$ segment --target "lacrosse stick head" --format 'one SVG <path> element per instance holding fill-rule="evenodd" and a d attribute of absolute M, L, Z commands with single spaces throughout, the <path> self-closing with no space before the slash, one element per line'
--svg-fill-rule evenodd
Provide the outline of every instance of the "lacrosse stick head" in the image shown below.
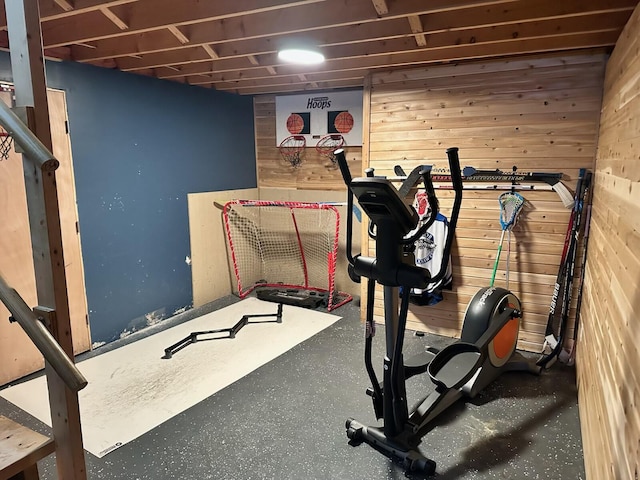
<path fill-rule="evenodd" d="M 525 201 L 523 196 L 516 192 L 505 192 L 499 196 L 500 212 L 500 223 L 503 230 L 511 229 L 515 223 L 518 215 L 524 205 Z"/>

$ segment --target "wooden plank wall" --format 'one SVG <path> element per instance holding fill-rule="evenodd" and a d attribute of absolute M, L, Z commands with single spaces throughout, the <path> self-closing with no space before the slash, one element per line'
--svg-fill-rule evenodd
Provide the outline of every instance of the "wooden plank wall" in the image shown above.
<path fill-rule="evenodd" d="M 267 187 L 288 188 L 300 190 L 330 190 L 347 191 L 337 166 L 317 152 L 313 146 L 307 146 L 301 163 L 296 169 L 288 164 L 281 156 L 277 147 L 276 138 L 275 96 L 271 95 L 254 97 L 254 107 L 257 165 L 258 175 L 258 187 Z M 346 146 L 346 153 L 352 172 L 360 174 L 361 170 L 361 147 L 350 147 Z"/>
<path fill-rule="evenodd" d="M 598 124 L 606 57 L 603 53 L 587 52 L 575 55 L 535 57 L 439 66 L 374 74 L 370 80 L 370 104 L 363 109 L 370 110 L 368 163 L 378 174 L 393 175 L 393 165 L 400 164 L 407 171 L 420 164 L 431 164 L 438 168 L 447 168 L 446 147 L 459 146 L 462 166 L 510 171 L 514 165 L 521 171 L 551 171 L 565 173 L 564 185 L 574 191 L 579 167 L 593 168 Z M 523 302 L 524 317 L 518 348 L 539 351 L 542 344 L 553 287 L 557 273 L 570 211 L 564 207 L 555 192 L 522 192 L 527 201 L 512 235 L 510 287 Z M 501 232 L 499 221 L 498 191 L 465 191 L 455 242 L 452 252 L 454 290 L 445 294 L 445 300 L 433 307 L 411 307 L 408 327 L 453 336 L 459 335 L 466 306 L 478 289 L 489 284 Z M 505 285 L 506 240 L 496 282 L 497 287 Z M 443 213 L 448 216 L 452 195 L 442 189 L 439 193 Z M 383 321 L 381 293 L 375 309 L 378 320 Z"/>
<path fill-rule="evenodd" d="M 635 11 L 619 39 L 607 66 L 596 164 L 592 216 L 580 334 L 578 339 L 577 362 L 581 423 L 587 478 L 601 480 L 640 479 L 640 293 L 640 29 L 640 6 Z"/>

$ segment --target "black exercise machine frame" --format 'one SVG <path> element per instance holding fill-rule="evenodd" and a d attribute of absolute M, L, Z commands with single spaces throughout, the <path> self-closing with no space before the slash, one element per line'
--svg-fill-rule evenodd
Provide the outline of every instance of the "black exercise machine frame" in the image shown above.
<path fill-rule="evenodd" d="M 396 212 L 403 212 L 404 216 L 395 229 L 393 222 L 384 222 L 384 215 L 390 212 L 387 205 L 387 211 L 379 215 L 367 211 L 370 206 L 376 204 L 374 199 L 359 198 L 359 202 L 370 218 L 369 236 L 376 240 L 376 252 L 396 252 L 396 257 L 389 261 L 358 255 L 352 256 L 352 216 L 347 216 L 346 234 L 347 238 L 346 255 L 353 275 L 370 279 L 367 286 L 367 318 L 373 318 L 373 301 L 376 281 L 385 287 L 384 301 L 385 313 L 392 312 L 393 330 L 405 331 L 411 288 L 403 288 L 401 308 L 398 315 L 397 296 L 386 289 L 406 285 L 424 288 L 430 283 L 439 281 L 446 273 L 462 200 L 463 186 L 457 147 L 447 149 L 453 188 L 455 193 L 440 271 L 433 277 L 427 269 L 402 262 L 402 256 L 412 251 L 415 241 L 423 235 L 434 222 L 439 211 L 439 204 L 431 178 L 431 165 L 424 165 L 415 168 L 412 172 L 419 172 L 431 211 L 429 219 L 407 239 L 403 236 L 413 229 L 418 220 L 415 210 L 405 204 L 399 192 L 407 193 L 418 183 L 415 174 L 406 180 L 398 190 L 384 177 L 374 177 L 374 170 L 370 168 L 365 170 L 366 177 L 353 179 L 342 148 L 334 152 L 344 180 L 348 188 L 347 211 L 353 211 L 353 196 L 366 189 L 366 185 L 375 185 L 386 192 Z M 399 395 L 406 399 L 404 392 L 404 380 L 426 371 L 426 366 L 419 363 L 414 367 L 405 368 L 402 376 L 399 371 L 403 364 L 402 357 L 403 335 L 397 335 L 395 339 L 387 338 L 387 351 L 393 351 L 395 358 L 385 360 L 385 380 L 383 384 L 391 385 L 392 396 Z M 382 418 L 384 409 L 381 400 L 383 396 L 371 359 L 372 335 L 367 335 L 365 342 L 365 367 L 373 387 L 366 392 L 372 397 L 376 418 Z M 373 224 L 377 225 L 378 232 L 395 230 L 398 234 L 392 237 L 384 235 L 380 237 L 374 232 Z M 388 427 L 385 420 L 385 431 L 396 432 L 401 430 L 394 425 Z M 393 271 L 393 275 L 380 274 L 381 270 Z M 404 251 L 398 252 L 397 245 L 404 245 Z M 402 377 L 402 390 L 397 386 Z M 399 419 L 393 418 L 392 423 L 398 423 Z M 378 225 L 381 219 L 386 225 Z"/>
<path fill-rule="evenodd" d="M 385 422 L 382 427 L 368 427 L 352 419 L 346 421 L 347 435 L 353 445 L 365 441 L 386 454 L 403 459 L 406 469 L 434 473 L 435 462 L 423 456 L 416 449 L 426 428 L 432 426 L 432 420 L 463 395 L 472 397 L 504 371 L 515 370 L 538 374 L 540 369 L 514 351 L 517 335 L 511 339 L 510 350 L 501 356 L 496 356 L 494 339 L 511 320 L 521 318 L 520 303 L 516 296 L 504 288 L 484 288 L 475 295 L 468 307 L 460 340 L 435 353 L 429 350 L 405 363 L 402 353 L 411 287 L 423 288 L 445 276 L 462 200 L 462 186 L 457 147 L 446 150 L 449 162 L 455 196 L 440 271 L 433 277 L 427 269 L 414 265 L 413 244 L 435 220 L 439 207 L 430 175 L 431 167 L 423 166 L 420 171 L 431 212 L 429 220 L 417 230 L 418 216 L 414 209 L 406 204 L 389 180 L 374 176 L 373 169 L 367 169 L 365 178 L 351 178 L 343 148 L 335 151 L 335 155 L 348 191 L 347 211 L 352 211 L 354 194 L 370 220 L 369 235 L 376 240 L 376 258 L 352 254 L 352 217 L 347 215 L 347 257 L 352 278 L 368 277 L 365 348 L 365 366 L 372 385 L 366 392 L 372 397 L 375 416 Z M 378 381 L 371 360 L 372 340 L 375 330 L 373 310 L 376 281 L 383 286 L 386 354 L 384 360 L 382 386 Z M 410 413 L 407 405 L 405 380 L 425 371 L 437 389 Z M 398 288 L 403 286 L 400 305 L 398 309 Z M 399 187 L 405 193 L 415 185 Z"/>

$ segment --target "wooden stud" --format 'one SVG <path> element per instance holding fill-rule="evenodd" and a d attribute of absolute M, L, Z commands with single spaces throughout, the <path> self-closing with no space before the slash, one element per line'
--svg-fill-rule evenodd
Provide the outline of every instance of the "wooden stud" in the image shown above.
<path fill-rule="evenodd" d="M 52 326 L 52 334 L 69 357 L 73 359 L 73 349 L 69 306 L 56 183 L 55 171 L 43 172 L 24 157 L 24 173 L 32 241 L 38 305 L 55 310 L 55 320 Z M 11 62 L 15 88 L 16 107 L 32 106 L 34 114 L 29 127 L 51 152 L 52 146 L 38 4 L 37 0 L 18 0 L 5 3 L 9 37 L 11 45 Z M 77 393 L 71 391 L 47 362 L 45 369 L 47 376 L 53 433 L 56 443 L 58 477 L 79 480 L 87 479 Z"/>
<path fill-rule="evenodd" d="M 258 66 L 260 65 L 258 60 L 255 55 L 248 55 L 247 57 L 249 61 L 252 65 Z"/>
<path fill-rule="evenodd" d="M 364 78 L 363 92 L 362 129 L 362 139 L 361 164 L 362 172 L 370 166 L 370 150 L 369 145 L 371 133 L 371 126 L 370 122 L 372 93 L 373 88 L 372 75 L 370 74 Z M 361 301 L 360 317 L 363 322 L 366 318 L 367 292 L 367 282 L 362 280 L 360 293 Z M 363 251 L 368 250 L 370 243 L 366 228 L 362 228 L 360 241 Z M 355 171 L 351 174 L 358 176 Z"/>
<path fill-rule="evenodd" d="M 379 16 L 385 15 L 389 13 L 389 10 L 387 5 L 386 0 L 372 0 L 373 5 L 376 11 Z"/>
<path fill-rule="evenodd" d="M 218 59 L 219 57 L 217 53 L 215 51 L 210 45 L 206 44 L 205 43 L 202 47 L 212 59 Z"/>
<path fill-rule="evenodd" d="M 276 69 L 272 66 L 267 66 L 266 68 L 268 72 L 272 75 L 277 75 L 277 73 Z"/>
<path fill-rule="evenodd" d="M 120 18 L 115 14 L 107 7 L 101 7 L 100 10 L 102 14 L 103 14 L 117 26 L 121 30 L 128 30 L 129 26 Z"/>
<path fill-rule="evenodd" d="M 188 44 L 190 40 L 189 39 L 178 27 L 174 25 L 171 25 L 167 27 L 170 32 L 179 40 L 181 44 Z"/>
<path fill-rule="evenodd" d="M 74 6 L 73 5 L 70 1 L 66 0 L 54 0 L 54 2 L 64 10 L 67 12 L 74 10 Z"/>
<path fill-rule="evenodd" d="M 138 0 L 60 0 L 60 2 L 54 0 L 52 1 L 43 1 L 40 10 L 42 21 L 49 21 L 58 19 L 67 18 L 80 14 L 98 11 L 104 7 L 112 7 L 127 4 Z M 3 18 L 0 22 L 0 29 L 6 29 L 6 23 Z M 61 3 L 66 3 L 73 6 L 71 10 L 66 10 Z M 58 10 L 62 7 L 63 11 Z"/>
<path fill-rule="evenodd" d="M 410 25 L 411 30 L 415 35 L 415 39 L 418 46 L 427 46 L 426 38 L 423 32 L 423 28 L 422 23 L 418 15 L 412 15 L 407 17 Z"/>

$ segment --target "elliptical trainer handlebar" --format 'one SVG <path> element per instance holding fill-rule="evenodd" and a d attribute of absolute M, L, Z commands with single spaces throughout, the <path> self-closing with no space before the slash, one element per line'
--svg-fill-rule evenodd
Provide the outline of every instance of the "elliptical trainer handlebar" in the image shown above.
<path fill-rule="evenodd" d="M 347 187 L 348 194 L 347 195 L 347 210 L 346 253 L 348 262 L 352 267 L 354 264 L 354 258 L 352 254 L 352 247 L 353 209 L 353 194 L 350 188 L 350 184 L 352 180 L 352 177 L 349 169 L 344 151 L 345 150 L 341 148 L 334 151 L 334 155 L 339 167 L 344 181 Z"/>
<path fill-rule="evenodd" d="M 463 184 L 458 153 L 458 147 L 451 147 L 446 150 L 451 174 L 452 185 L 455 192 L 454 202 L 451 213 L 443 257 L 443 261 L 439 272 L 434 276 L 432 276 L 432 282 L 440 281 L 446 274 L 452 245 L 462 201 Z"/>
<path fill-rule="evenodd" d="M 459 149 L 458 147 L 451 147 L 446 150 L 446 154 L 447 154 L 453 187 L 456 192 L 461 192 L 463 189 L 463 182 L 458 153 Z"/>
<path fill-rule="evenodd" d="M 352 177 L 350 171 L 343 148 L 341 148 L 334 151 L 334 155 L 339 167 L 344 181 L 347 187 L 349 187 L 352 180 Z"/>
<path fill-rule="evenodd" d="M 347 239 L 346 252 L 348 261 L 356 274 L 377 280 L 381 283 L 406 285 L 409 282 L 426 283 L 438 281 L 446 274 L 447 267 L 462 199 L 463 186 L 457 146 L 446 149 L 455 197 L 445 244 L 443 261 L 439 272 L 434 276 L 418 266 L 419 270 L 407 269 L 408 265 L 400 266 L 397 258 L 392 258 L 387 249 L 394 250 L 396 246 L 415 241 L 435 220 L 438 210 L 438 206 L 430 176 L 430 170 L 425 170 L 422 175 L 432 211 L 430 221 L 407 239 L 402 238 L 418 224 L 418 216 L 413 207 L 406 205 L 396 189 L 388 180 L 369 176 L 361 178 L 352 178 L 343 149 L 338 149 L 334 153 L 344 181 L 348 188 L 347 211 L 351 212 L 353 208 L 353 195 L 357 195 L 361 205 L 373 223 L 385 223 L 386 238 L 380 239 L 384 244 L 380 250 L 385 252 L 385 259 L 379 255 L 376 259 L 352 255 L 352 215 L 347 215 Z M 392 270 L 396 271 L 390 276 L 385 273 Z"/>

